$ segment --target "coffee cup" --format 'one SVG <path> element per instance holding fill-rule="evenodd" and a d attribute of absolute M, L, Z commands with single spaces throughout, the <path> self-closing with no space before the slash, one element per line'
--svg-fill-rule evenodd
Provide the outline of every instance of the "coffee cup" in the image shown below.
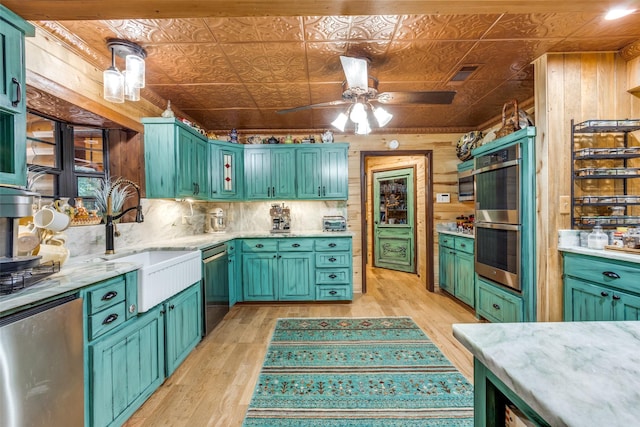
<path fill-rule="evenodd" d="M 57 262 L 62 266 L 68 258 L 70 254 L 69 250 L 63 246 L 48 244 L 40 244 L 36 254 L 34 250 L 34 255 L 41 256 L 40 264 L 52 261 Z"/>
<path fill-rule="evenodd" d="M 63 213 L 57 211 L 54 207 L 46 206 L 34 214 L 33 222 L 36 227 L 58 232 L 67 229 L 70 224 L 70 217 Z"/>

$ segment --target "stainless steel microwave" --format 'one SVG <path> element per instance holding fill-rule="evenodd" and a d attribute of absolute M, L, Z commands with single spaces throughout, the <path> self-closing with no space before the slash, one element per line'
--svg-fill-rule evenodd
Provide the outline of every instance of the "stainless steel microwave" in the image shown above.
<path fill-rule="evenodd" d="M 468 170 L 464 171 L 458 172 L 458 201 L 473 201 L 475 198 L 475 182 L 473 172 L 472 170 Z"/>
<path fill-rule="evenodd" d="M 519 224 L 520 220 L 519 208 L 520 202 L 520 169 L 521 157 L 518 143 L 517 144 L 492 153 L 476 157 L 474 166 L 475 188 L 476 221 L 496 223 Z"/>

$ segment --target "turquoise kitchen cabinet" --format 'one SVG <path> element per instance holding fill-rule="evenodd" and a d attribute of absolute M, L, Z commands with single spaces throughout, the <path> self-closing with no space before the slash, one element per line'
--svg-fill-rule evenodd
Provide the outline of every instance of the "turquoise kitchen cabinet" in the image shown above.
<path fill-rule="evenodd" d="M 192 128 L 173 118 L 143 118 L 144 130 L 146 198 L 174 198 L 189 197 L 197 199 L 207 199 L 209 195 L 209 176 L 208 163 L 209 155 L 206 139 Z"/>
<path fill-rule="evenodd" d="M 244 155 L 243 146 L 221 141 L 209 141 L 210 197 L 211 200 L 242 200 L 243 196 L 244 178 Z"/>
<path fill-rule="evenodd" d="M 243 300 L 242 293 L 241 272 L 240 274 L 239 268 L 240 264 L 237 258 L 237 252 L 236 247 L 239 240 L 232 240 L 227 243 L 227 252 L 229 265 L 228 270 L 229 296 L 229 305 L 230 307 Z"/>
<path fill-rule="evenodd" d="M 308 147 L 296 148 L 296 171 L 297 189 L 296 194 L 298 199 L 321 200 L 348 200 L 348 144 L 339 143 L 328 146 Z"/>
<path fill-rule="evenodd" d="M 488 320 L 494 322 L 523 322 L 523 303 L 521 298 L 507 290 L 497 286 L 480 276 L 476 276 L 476 314 Z"/>
<path fill-rule="evenodd" d="M 640 264 L 633 263 L 565 252 L 563 256 L 564 278 L 564 311 L 563 316 L 565 321 L 607 321 L 640 320 L 640 273 Z"/>
<path fill-rule="evenodd" d="M 0 4 L 0 183 L 25 187 L 27 182 L 26 147 L 26 82 L 25 59 L 25 36 L 34 36 L 35 32 L 34 27 Z"/>
<path fill-rule="evenodd" d="M 278 270 L 278 300 L 283 301 L 306 301 L 313 300 L 315 296 L 314 281 L 314 258 L 313 253 L 283 252 L 278 252 Z"/>
<path fill-rule="evenodd" d="M 272 146 L 260 147 L 246 146 L 245 151 L 245 159 L 244 163 L 245 173 L 245 200 L 276 199 L 292 199 L 296 198 L 295 167 L 295 147 L 283 146 Z"/>
<path fill-rule="evenodd" d="M 242 253 L 242 260 L 243 301 L 273 301 L 277 300 L 275 280 L 276 260 L 275 253 Z"/>
<path fill-rule="evenodd" d="M 88 426 L 121 426 L 164 381 L 164 327 L 159 312 L 161 307 L 157 307 L 133 320 L 121 329 L 105 338 L 98 340 L 88 348 L 89 373 L 88 382 L 89 395 Z"/>
<path fill-rule="evenodd" d="M 200 341 L 202 336 L 202 290 L 200 282 L 195 283 L 195 284 L 167 300 L 161 312 L 165 317 L 166 357 L 165 355 L 166 371 L 166 377 L 170 376 Z"/>
<path fill-rule="evenodd" d="M 472 237 L 455 236 L 444 233 L 439 233 L 439 287 L 472 307 L 475 307 L 475 294 L 474 249 L 474 242 Z"/>
<path fill-rule="evenodd" d="M 328 237 L 314 239 L 314 246 L 316 258 L 315 279 L 315 299 L 318 301 L 349 301 L 353 299 L 352 272 L 352 237 Z"/>

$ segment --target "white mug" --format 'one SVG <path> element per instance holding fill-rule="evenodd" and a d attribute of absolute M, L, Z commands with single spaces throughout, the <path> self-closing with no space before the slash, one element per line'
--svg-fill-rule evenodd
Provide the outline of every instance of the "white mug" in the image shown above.
<path fill-rule="evenodd" d="M 39 228 L 44 228 L 49 230 L 58 232 L 67 229 L 70 224 L 70 217 L 63 213 L 56 211 L 52 206 L 46 206 L 34 214 L 33 221 L 34 225 Z"/>

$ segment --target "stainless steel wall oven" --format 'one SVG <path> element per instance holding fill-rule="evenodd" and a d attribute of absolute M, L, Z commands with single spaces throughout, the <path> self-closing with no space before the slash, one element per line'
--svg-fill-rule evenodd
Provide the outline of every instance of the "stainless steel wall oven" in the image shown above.
<path fill-rule="evenodd" d="M 475 158 L 474 171 L 476 181 L 475 270 L 478 275 L 519 292 L 521 288 L 520 266 L 521 262 L 521 232 L 522 228 L 520 213 L 520 146 L 516 144 Z"/>

